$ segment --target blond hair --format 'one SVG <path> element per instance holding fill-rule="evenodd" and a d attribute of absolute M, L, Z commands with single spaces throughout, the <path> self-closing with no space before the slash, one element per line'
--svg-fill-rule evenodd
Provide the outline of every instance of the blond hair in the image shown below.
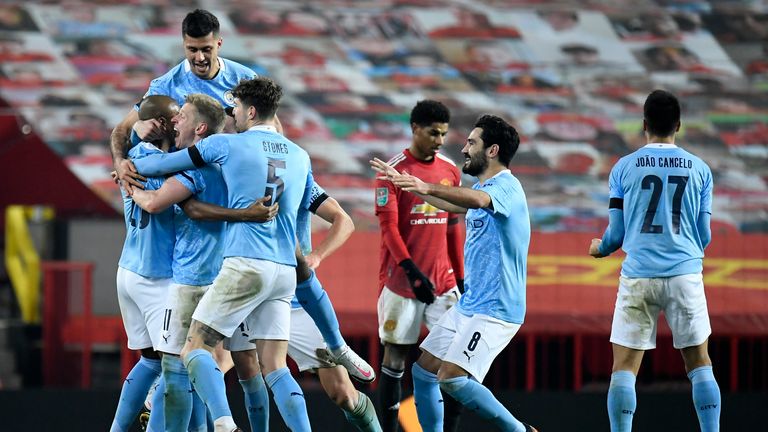
<path fill-rule="evenodd" d="M 208 124 L 208 129 L 206 132 L 206 136 L 221 132 L 224 126 L 225 114 L 223 107 L 218 101 L 210 96 L 203 94 L 195 93 L 187 96 L 185 102 L 193 105 L 196 109 L 196 121 Z"/>

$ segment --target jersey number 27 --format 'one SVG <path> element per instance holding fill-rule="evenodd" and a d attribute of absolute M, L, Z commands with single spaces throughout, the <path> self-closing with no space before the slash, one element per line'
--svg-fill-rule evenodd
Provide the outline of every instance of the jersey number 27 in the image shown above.
<path fill-rule="evenodd" d="M 654 216 L 655 216 L 664 186 L 663 180 L 655 175 L 647 175 L 642 180 L 641 186 L 643 190 L 651 189 L 651 195 L 645 215 L 643 224 L 641 228 L 641 233 L 660 234 L 664 232 L 664 227 L 661 225 L 653 225 Z M 667 184 L 675 185 L 675 190 L 672 199 L 672 230 L 674 234 L 679 234 L 680 228 L 681 210 L 682 200 L 689 177 L 685 176 L 667 176 Z"/>

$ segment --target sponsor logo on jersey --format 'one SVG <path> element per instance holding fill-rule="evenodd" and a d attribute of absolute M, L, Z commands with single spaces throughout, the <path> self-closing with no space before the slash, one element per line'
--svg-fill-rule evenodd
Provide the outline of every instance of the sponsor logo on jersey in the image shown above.
<path fill-rule="evenodd" d="M 383 206 L 387 204 L 388 200 L 388 188 L 384 187 L 380 188 L 376 188 L 376 202 L 377 206 Z"/>
<path fill-rule="evenodd" d="M 422 225 L 443 224 L 447 224 L 447 217 L 436 217 L 442 210 L 428 203 L 422 203 L 414 206 L 409 214 L 419 214 L 425 216 L 425 218 L 411 219 L 410 222 L 411 225 Z"/>

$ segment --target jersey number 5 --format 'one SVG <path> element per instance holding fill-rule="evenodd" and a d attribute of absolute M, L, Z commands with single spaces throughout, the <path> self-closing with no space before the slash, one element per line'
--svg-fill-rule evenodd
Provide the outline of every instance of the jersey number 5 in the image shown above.
<path fill-rule="evenodd" d="M 648 175 L 643 178 L 641 185 L 643 190 L 651 189 L 651 196 L 640 233 L 660 234 L 664 231 L 662 225 L 654 225 L 653 220 L 657 211 L 658 205 L 664 185 L 662 179 L 655 175 Z M 667 183 L 675 185 L 675 190 L 672 199 L 672 230 L 674 234 L 679 234 L 680 229 L 681 209 L 682 200 L 689 177 L 685 176 L 667 176 Z"/>
<path fill-rule="evenodd" d="M 284 182 L 276 173 L 277 168 L 285 169 L 286 165 L 285 161 L 280 159 L 268 158 L 267 186 L 266 187 L 264 196 L 271 196 L 271 201 L 266 205 L 270 206 L 278 201 L 284 191 Z"/>

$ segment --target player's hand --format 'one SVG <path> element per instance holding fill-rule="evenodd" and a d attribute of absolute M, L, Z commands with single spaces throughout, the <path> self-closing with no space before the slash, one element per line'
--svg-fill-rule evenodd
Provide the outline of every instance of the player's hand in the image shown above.
<path fill-rule="evenodd" d="M 119 180 L 129 196 L 133 194 L 133 188 L 134 186 L 140 189 L 144 188 L 142 181 L 146 181 L 146 178 L 140 175 L 137 171 L 133 163 L 128 159 L 117 159 L 114 167 L 117 174 L 117 180 Z"/>
<path fill-rule="evenodd" d="M 112 179 L 115 183 L 119 185 L 119 179 L 117 173 L 118 172 L 114 170 L 110 172 L 110 175 Z"/>
<path fill-rule="evenodd" d="M 425 276 L 410 258 L 402 261 L 399 265 L 403 268 L 412 288 L 417 300 L 427 304 L 433 303 L 435 299 L 434 291 L 434 287 L 432 283 L 426 275 Z"/>
<path fill-rule="evenodd" d="M 599 252 L 599 246 L 601 245 L 602 241 L 603 240 L 595 238 L 591 240 L 591 243 L 589 247 L 589 255 L 590 255 L 595 258 L 602 258 L 606 256 Z"/>
<path fill-rule="evenodd" d="M 311 253 L 305 256 L 305 260 L 310 269 L 315 269 L 319 266 L 322 259 L 319 255 L 314 252 L 311 252 Z"/>
<path fill-rule="evenodd" d="M 406 172 L 401 173 L 385 162 L 377 158 L 373 158 L 375 159 L 368 161 L 373 169 L 381 175 L 376 178 L 392 182 L 396 186 L 406 191 L 425 195 L 429 194 L 429 185 L 418 178 Z"/>
<path fill-rule="evenodd" d="M 145 121 L 140 120 L 136 121 L 133 126 L 133 130 L 142 141 L 149 142 L 164 138 L 165 134 L 165 127 L 162 122 L 156 119 L 143 120 Z"/>
<path fill-rule="evenodd" d="M 270 206 L 266 206 L 265 203 L 269 203 L 271 199 L 271 196 L 265 196 L 265 197 L 258 199 L 250 206 L 243 211 L 243 221 L 260 222 L 267 222 L 273 219 L 278 214 L 279 208 L 278 202 Z"/>

